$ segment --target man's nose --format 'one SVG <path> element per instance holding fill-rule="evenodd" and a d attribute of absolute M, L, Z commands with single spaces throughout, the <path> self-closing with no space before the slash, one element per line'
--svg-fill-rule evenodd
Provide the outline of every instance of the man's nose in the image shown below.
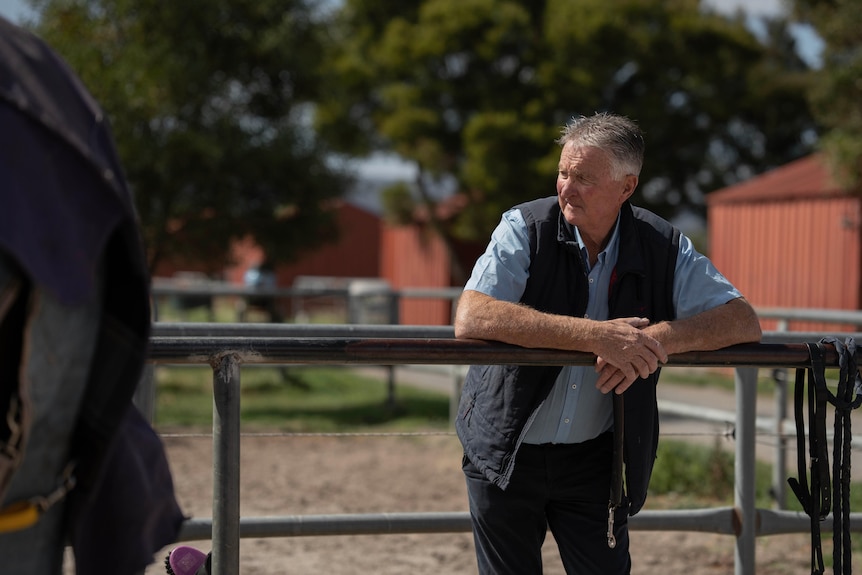
<path fill-rule="evenodd" d="M 575 184 L 571 179 L 558 181 L 558 192 L 561 196 L 566 197 L 571 196 L 577 193 L 577 188 Z"/>

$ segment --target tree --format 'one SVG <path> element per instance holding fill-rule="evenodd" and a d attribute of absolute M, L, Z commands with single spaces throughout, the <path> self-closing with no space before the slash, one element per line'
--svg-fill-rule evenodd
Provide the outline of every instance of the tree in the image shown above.
<path fill-rule="evenodd" d="M 334 236 L 333 221 L 327 202 L 343 195 L 351 181 L 329 164 L 328 150 L 310 128 L 310 107 L 320 94 L 320 76 L 324 23 L 319 12 L 304 0 L 183 0 L 175 3 L 158 0 L 31 0 L 39 15 L 37 32 L 58 50 L 77 72 L 110 118 L 126 175 L 135 196 L 151 270 L 165 257 L 210 265 L 213 271 L 220 269 L 227 259 L 231 240 L 251 233 L 272 260 L 283 261 Z"/>
<path fill-rule="evenodd" d="M 340 13 L 330 80 L 335 84 L 318 107 L 317 123 L 322 133 L 336 135 L 344 151 L 354 153 L 378 149 L 393 151 L 417 165 L 419 174 L 414 186 L 423 202 L 434 202 L 426 186 L 445 174 L 455 179 L 457 190 L 470 198 L 469 207 L 453 222 L 437 226 L 452 237 L 486 239 L 502 210 L 526 199 L 552 194 L 559 149 L 553 142 L 563 124 L 572 116 L 610 110 L 638 120 L 647 138 L 647 159 L 636 200 L 669 217 L 686 209 L 702 210 L 704 194 L 808 153 L 814 124 L 801 89 L 805 65 L 792 49 L 783 21 L 771 22 L 767 45 L 757 40 L 740 18 L 728 18 L 701 10 L 698 0 L 423 0 L 346 0 Z"/>
<path fill-rule="evenodd" d="M 813 72 L 814 80 L 811 84 L 810 97 L 815 114 L 826 129 L 820 144 L 828 157 L 839 182 L 857 193 L 862 195 L 862 81 L 862 13 L 856 0 L 794 0 L 795 14 L 802 20 L 810 23 L 818 32 L 825 44 L 822 68 Z"/>

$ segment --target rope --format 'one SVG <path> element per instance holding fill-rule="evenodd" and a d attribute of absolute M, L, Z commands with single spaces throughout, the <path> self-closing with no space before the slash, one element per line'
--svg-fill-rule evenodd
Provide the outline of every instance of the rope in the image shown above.
<path fill-rule="evenodd" d="M 852 572 L 850 536 L 850 510 L 851 424 L 850 413 L 862 403 L 862 381 L 856 363 L 856 346 L 851 337 L 843 343 L 834 338 L 823 338 L 820 343 L 807 344 L 812 364 L 807 370 L 808 376 L 807 396 L 809 425 L 808 444 L 808 457 L 810 461 L 810 485 L 806 471 L 805 438 L 805 369 L 797 369 L 794 397 L 794 412 L 796 417 L 798 478 L 788 478 L 788 483 L 811 521 L 811 575 L 823 575 L 824 571 L 820 525 L 832 508 L 833 514 L 833 569 L 836 574 L 848 575 Z M 835 395 L 828 389 L 825 378 L 824 345 L 833 343 L 839 355 L 840 377 Z M 826 434 L 826 402 L 835 407 L 832 479 L 831 492 L 829 458 Z M 855 383 L 851 386 L 851 377 Z"/>

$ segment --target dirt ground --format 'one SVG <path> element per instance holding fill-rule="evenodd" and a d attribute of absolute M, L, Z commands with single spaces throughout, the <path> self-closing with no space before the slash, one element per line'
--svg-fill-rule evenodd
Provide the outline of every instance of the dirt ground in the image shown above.
<path fill-rule="evenodd" d="M 244 437 L 241 449 L 241 512 L 242 516 L 441 511 L 467 511 L 467 503 L 460 466 L 460 449 L 455 436 L 441 435 L 416 437 L 390 436 L 331 437 L 321 436 Z M 240 549 L 241 573 L 251 575 L 368 575 L 455 575 L 476 573 L 471 537 L 468 533 L 447 534 L 330 536 L 254 539 L 241 539 Z M 734 572 L 734 539 L 725 535 L 693 533 L 632 531 L 633 573 L 705 575 L 729 574 Z M 187 515 L 204 518 L 212 515 L 212 449 L 209 437 L 168 437 L 164 437 L 180 503 Z M 790 535 L 759 538 L 756 551 L 758 575 L 810 572 L 808 535 Z M 550 536 L 544 550 L 547 575 L 564 574 Z M 146 571 L 146 575 L 164 574 L 162 563 L 167 547 Z M 209 541 L 187 543 L 208 550 Z"/>

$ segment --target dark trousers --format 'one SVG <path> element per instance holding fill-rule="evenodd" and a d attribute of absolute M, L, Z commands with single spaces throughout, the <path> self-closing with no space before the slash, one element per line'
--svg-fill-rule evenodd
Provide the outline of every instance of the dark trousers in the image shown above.
<path fill-rule="evenodd" d="M 607 526 L 613 441 L 611 432 L 581 444 L 565 445 L 522 445 L 517 454 L 511 482 L 505 491 L 488 481 L 465 456 L 463 460 L 479 571 L 483 575 L 538 575 L 542 573 L 541 548 L 549 528 L 554 535 L 566 573 L 570 575 L 625 575 L 631 572 L 627 518 L 628 506 L 625 502 L 615 513 L 616 548 L 610 549 L 607 543 Z"/>

